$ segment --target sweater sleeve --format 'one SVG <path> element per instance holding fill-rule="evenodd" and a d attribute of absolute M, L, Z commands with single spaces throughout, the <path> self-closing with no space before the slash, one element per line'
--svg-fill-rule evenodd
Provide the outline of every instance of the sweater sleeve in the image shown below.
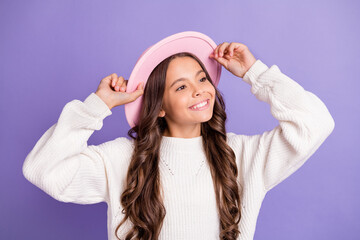
<path fill-rule="evenodd" d="M 83 102 L 79 100 L 74 100 L 66 104 L 63 109 L 57 122 L 53 125 L 42 135 L 24 161 L 22 170 L 26 179 L 57 200 L 64 202 L 70 202 L 82 204 L 92 204 L 108 200 L 108 193 L 105 163 L 107 153 L 111 150 L 112 145 L 115 140 L 98 145 L 87 145 L 87 141 L 94 131 L 102 128 L 104 118 L 112 114 L 111 110 L 107 106 L 95 93 L 91 93 Z"/>
<path fill-rule="evenodd" d="M 281 72 L 275 64 L 269 68 L 261 60 L 257 60 L 245 74 L 243 80 L 251 86 L 251 92 L 255 95 L 258 100 L 266 102 L 270 104 L 271 114 L 279 121 L 279 125 L 270 131 L 267 131 L 262 134 L 250 136 L 244 135 L 239 135 L 231 133 L 230 137 L 236 146 L 238 163 L 240 167 L 244 180 L 260 182 L 265 192 L 271 189 L 293 173 L 302 166 L 305 162 L 320 146 L 331 133 L 335 127 L 335 123 L 327 108 L 324 104 L 317 96 L 310 92 L 305 90 L 296 82 Z"/>

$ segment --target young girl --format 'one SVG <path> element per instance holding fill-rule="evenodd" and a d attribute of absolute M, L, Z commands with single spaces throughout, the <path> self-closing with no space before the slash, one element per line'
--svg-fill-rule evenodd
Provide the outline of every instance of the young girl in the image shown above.
<path fill-rule="evenodd" d="M 304 163 L 320 146 L 334 129 L 334 121 L 323 102 L 316 96 L 282 73 L 276 65 L 269 67 L 255 58 L 244 44 L 233 42 L 216 45 L 197 42 L 208 37 L 197 32 L 183 32 L 172 36 L 171 41 L 154 45 L 142 55 L 134 69 L 142 74 L 146 71 L 136 67 L 155 63 L 155 68 L 146 67 L 151 73 L 144 79 L 125 78 L 112 74 L 102 79 L 96 92 L 89 95 L 84 101 L 74 100 L 66 104 L 56 124 L 49 128 L 28 155 L 23 166 L 23 174 L 31 182 L 59 201 L 86 204 L 104 202 L 108 203 L 108 239 L 234 239 L 249 240 L 253 239 L 257 219 L 262 202 L 267 192 L 301 167 Z M 216 87 L 221 66 L 251 85 L 251 92 L 260 100 L 270 104 L 272 115 L 280 122 L 277 127 L 262 134 L 251 136 L 227 133 L 225 127 L 226 117 L 224 100 Z M 141 99 L 141 105 L 132 105 L 126 116 L 131 128 L 128 133 L 131 138 L 120 137 L 99 145 L 87 145 L 87 141 L 93 132 L 102 128 L 104 118 L 112 114 L 111 109 L 120 105 L 135 103 Z M 181 43 L 185 48 L 176 53 L 171 52 L 174 48 L 165 44 Z M 129 91 L 130 84 L 140 82 L 135 89 Z M 212 46 L 211 51 L 202 56 L 203 50 Z"/>

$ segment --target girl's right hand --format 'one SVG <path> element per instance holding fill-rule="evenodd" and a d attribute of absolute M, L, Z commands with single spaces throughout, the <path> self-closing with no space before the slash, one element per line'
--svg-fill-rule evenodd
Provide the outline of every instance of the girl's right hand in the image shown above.
<path fill-rule="evenodd" d="M 106 103 L 110 110 L 114 107 L 128 103 L 134 101 L 144 93 L 143 82 L 139 83 L 135 91 L 131 93 L 127 93 L 126 90 L 128 80 L 124 80 L 123 76 L 118 77 L 116 73 L 114 73 L 102 79 L 95 94 L 96 94 Z"/>

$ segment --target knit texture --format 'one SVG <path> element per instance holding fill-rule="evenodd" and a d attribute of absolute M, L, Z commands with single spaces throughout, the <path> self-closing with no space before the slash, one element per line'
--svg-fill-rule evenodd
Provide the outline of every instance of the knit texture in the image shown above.
<path fill-rule="evenodd" d="M 258 135 L 241 135 L 229 132 L 227 142 L 235 153 L 239 176 L 242 218 L 239 224 L 240 240 L 251 240 L 254 236 L 258 214 L 263 200 L 267 192 L 301 167 L 333 131 L 335 123 L 324 103 L 312 93 L 303 89 L 300 85 L 282 73 L 276 65 L 269 67 L 258 59 L 245 74 L 243 80 L 251 86 L 251 92 L 261 101 L 267 102 L 271 108 L 271 114 L 279 121 L 279 125 L 272 130 Z M 122 218 L 120 198 L 125 186 L 125 180 L 134 147 L 132 139 L 122 137 L 97 145 L 88 145 L 87 141 L 94 131 L 102 128 L 104 119 L 113 113 L 95 93 L 91 93 L 84 101 L 74 100 L 65 105 L 57 122 L 44 133 L 27 156 L 23 165 L 23 173 L 26 179 L 58 201 L 82 204 L 92 204 L 106 201 L 108 205 L 108 239 L 115 240 L 115 230 Z M 191 138 L 164 137 L 161 141 L 159 166 L 162 186 L 165 194 L 164 199 L 166 214 L 159 239 L 164 240 L 180 239 L 193 240 L 204 239 L 208 240 L 219 239 L 220 225 L 213 184 L 208 163 L 203 149 L 202 136 Z M 129 220 L 118 230 L 118 236 L 123 240 L 132 224 Z"/>

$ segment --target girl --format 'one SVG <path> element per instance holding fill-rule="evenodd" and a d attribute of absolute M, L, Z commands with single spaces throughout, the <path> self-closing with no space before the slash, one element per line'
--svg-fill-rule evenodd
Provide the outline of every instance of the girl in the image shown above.
<path fill-rule="evenodd" d="M 173 54 L 163 46 L 155 51 L 166 57 L 151 70 L 151 74 L 134 91 L 129 91 L 131 81 L 118 76 L 114 73 L 102 79 L 96 92 L 89 95 L 84 101 L 74 100 L 66 104 L 56 124 L 46 131 L 26 158 L 23 167 L 23 174 L 31 182 L 59 201 L 83 204 L 91 204 L 105 201 L 108 205 L 108 239 L 236 239 L 249 240 L 253 239 L 257 219 L 261 204 L 267 192 L 301 167 L 305 162 L 320 146 L 334 129 L 334 121 L 323 102 L 312 93 L 305 90 L 297 83 L 282 73 L 276 64 L 269 68 L 262 61 L 256 60 L 245 44 L 225 42 L 216 46 L 208 55 L 213 62 L 222 66 L 230 72 L 251 85 L 251 92 L 260 100 L 270 104 L 272 115 L 279 120 L 279 125 L 272 130 L 252 136 L 227 133 L 225 127 L 226 117 L 224 101 L 214 82 L 214 68 L 204 63 L 208 58 L 200 58 L 200 47 Z M 129 112 L 125 113 L 131 126 L 135 122 L 128 133 L 131 139 L 120 137 L 96 146 L 86 144 L 93 131 L 101 129 L 104 118 L 112 114 L 111 109 L 118 106 L 135 102 L 142 98 L 142 103 L 138 117 L 131 117 Z M 176 41 L 185 43 L 184 35 L 174 34 Z M 199 33 L 186 32 L 188 39 Z M 145 64 L 143 53 L 137 64 Z M 155 50 L 155 44 L 148 52 Z M 193 46 L 186 41 L 186 46 Z M 154 60 L 148 57 L 147 62 Z"/>

